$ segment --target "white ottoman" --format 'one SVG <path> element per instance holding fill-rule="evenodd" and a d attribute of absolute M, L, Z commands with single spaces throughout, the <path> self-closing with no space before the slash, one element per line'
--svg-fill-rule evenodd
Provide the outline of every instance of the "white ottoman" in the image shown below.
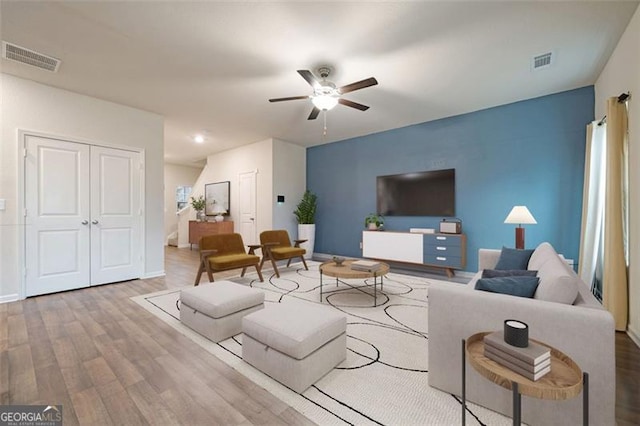
<path fill-rule="evenodd" d="M 311 304 L 285 303 L 267 306 L 264 310 L 245 316 L 242 321 L 243 338 L 242 343 L 242 354 L 243 360 L 296 392 L 302 392 L 346 359 L 346 317 L 330 308 Z"/>
<path fill-rule="evenodd" d="M 248 314 L 264 308 L 264 295 L 262 291 L 228 281 L 215 281 L 217 282 L 181 290 L 180 297 L 181 304 L 180 311 L 180 321 L 190 328 L 211 340 L 217 342 L 238 334 L 242 331 L 242 318 Z"/>

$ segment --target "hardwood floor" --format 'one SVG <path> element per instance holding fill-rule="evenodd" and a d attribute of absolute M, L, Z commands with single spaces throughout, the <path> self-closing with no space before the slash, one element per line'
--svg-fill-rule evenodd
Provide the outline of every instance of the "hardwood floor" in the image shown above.
<path fill-rule="evenodd" d="M 192 284 L 197 270 L 197 251 L 170 248 L 166 250 L 166 277 L 146 280 L 139 280 L 31 298 L 21 301 L 0 305 L 0 404 L 63 404 L 64 425 L 153 424 L 163 425 L 184 424 L 194 425 L 217 424 L 312 424 L 309 420 L 128 299 L 132 296 Z M 215 274 L 217 279 L 225 274 Z"/>
<path fill-rule="evenodd" d="M 247 424 L 312 424 L 309 420 L 128 299 L 133 296 L 192 284 L 197 270 L 198 251 L 168 247 L 165 252 L 165 277 L 127 282 L 31 298 L 17 302 L 0 304 L 0 404 L 62 404 L 65 425 L 84 424 Z M 616 419 L 619 425 L 640 425 L 640 350 L 625 333 L 616 333 Z M 216 279 L 237 274 L 237 271 L 215 274 Z"/>

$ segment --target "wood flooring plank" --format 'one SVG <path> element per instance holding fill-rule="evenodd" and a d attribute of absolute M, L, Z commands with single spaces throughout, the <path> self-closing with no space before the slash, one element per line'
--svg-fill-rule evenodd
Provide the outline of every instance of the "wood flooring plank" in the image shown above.
<path fill-rule="evenodd" d="M 200 425 L 212 424 L 212 418 L 207 409 L 194 401 L 188 393 L 180 391 L 178 387 L 168 389 L 161 393 L 160 395 L 164 404 L 184 423 L 187 418 L 191 424 Z"/>
<path fill-rule="evenodd" d="M 82 365 L 78 366 L 68 367 L 64 367 L 60 369 L 67 390 L 70 395 L 81 392 L 93 386 L 91 379 Z"/>
<path fill-rule="evenodd" d="M 57 368 L 57 361 L 50 341 L 48 332 L 44 326 L 40 327 L 30 328 L 28 333 L 33 363 L 36 369 L 56 364 Z"/>
<path fill-rule="evenodd" d="M 170 425 L 181 424 L 179 419 L 169 408 L 164 405 L 161 397 L 148 382 L 142 381 L 128 387 L 127 392 L 144 417 L 146 421 L 152 424 L 163 425 Z M 184 418 L 182 423 L 184 424 Z"/>
<path fill-rule="evenodd" d="M 10 404 L 30 404 L 38 399 L 38 392 L 36 378 L 31 355 L 30 344 L 24 344 L 19 346 L 13 347 L 8 350 L 9 377 L 8 378 L 10 396 L 9 401 Z"/>
<path fill-rule="evenodd" d="M 117 380 L 117 378 L 103 357 L 98 357 L 89 361 L 85 361 L 83 364 L 93 384 L 96 388 L 102 385 L 105 385 L 109 383 Z"/>
<path fill-rule="evenodd" d="M 34 403 L 42 405 L 62 405 L 63 421 L 65 425 L 78 425 L 78 420 L 73 405 L 72 401 L 67 391 L 62 373 L 56 364 L 51 364 L 46 366 L 35 369 L 38 392 L 38 400 Z"/>
<path fill-rule="evenodd" d="M 14 347 L 22 345 L 29 342 L 27 341 L 29 340 L 26 323 L 24 318 L 24 314 L 17 315 L 12 315 L 7 318 L 8 326 L 8 347 Z"/>
<path fill-rule="evenodd" d="M 120 382 L 116 380 L 97 387 L 98 392 L 114 424 L 131 426 L 147 424 L 144 417 Z"/>
<path fill-rule="evenodd" d="M 65 326 L 67 333 L 71 340 L 81 361 L 85 361 L 93 359 L 99 356 L 99 352 L 95 346 L 93 340 L 86 332 L 83 326 L 79 321 L 76 320 L 71 322 L 66 323 Z"/>
<path fill-rule="evenodd" d="M 113 342 L 109 337 L 105 335 L 97 336 L 95 342 L 96 346 L 111 369 L 117 377 L 120 383 L 125 387 L 127 387 L 140 381 L 144 380 L 144 378 L 138 371 L 135 365 L 118 350 L 114 347 Z"/>
<path fill-rule="evenodd" d="M 81 425 L 110 425 L 114 424 L 98 392 L 93 386 L 82 391 L 72 394 L 71 397 L 77 418 Z"/>
<path fill-rule="evenodd" d="M 76 366 L 81 365 L 81 359 L 77 352 L 75 347 L 70 337 L 62 337 L 64 338 L 51 339 L 54 351 L 58 365 L 62 368 L 68 368 Z"/>
<path fill-rule="evenodd" d="M 183 363 L 172 356 L 168 354 L 155 358 L 158 362 L 172 379 L 177 383 L 188 382 L 189 386 L 185 387 L 186 392 L 190 395 L 193 400 L 204 407 L 208 407 L 212 408 L 212 421 L 216 423 L 225 424 L 236 424 L 241 423 L 247 420 L 244 416 L 218 394 L 217 390 L 211 388 L 189 368 L 189 362 Z"/>
<path fill-rule="evenodd" d="M 8 350 L 2 350 L 0 353 L 0 405 L 8 405 L 10 402 L 10 397 L 11 395 L 9 385 L 9 367 Z"/>

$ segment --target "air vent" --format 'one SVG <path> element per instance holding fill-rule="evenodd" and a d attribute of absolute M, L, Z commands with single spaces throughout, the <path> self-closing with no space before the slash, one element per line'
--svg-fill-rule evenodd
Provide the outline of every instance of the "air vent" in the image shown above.
<path fill-rule="evenodd" d="M 42 69 L 53 72 L 57 72 L 60 65 L 61 61 L 57 59 L 34 51 L 8 42 L 2 41 L 2 57 L 6 59 L 30 65 Z"/>
<path fill-rule="evenodd" d="M 552 52 L 550 52 L 540 55 L 534 56 L 532 64 L 532 69 L 535 70 L 546 68 L 552 65 L 552 56 L 553 58 Z"/>

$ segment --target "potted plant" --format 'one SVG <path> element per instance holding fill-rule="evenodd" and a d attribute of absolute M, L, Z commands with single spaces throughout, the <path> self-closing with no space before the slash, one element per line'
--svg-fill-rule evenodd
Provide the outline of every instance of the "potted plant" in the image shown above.
<path fill-rule="evenodd" d="M 370 230 L 377 230 L 381 229 L 384 224 L 384 217 L 375 213 L 370 213 L 369 215 L 365 217 L 365 228 L 369 229 Z"/>
<path fill-rule="evenodd" d="M 192 208 L 196 211 L 196 214 L 197 220 L 202 221 L 204 220 L 204 214 L 203 214 L 205 207 L 205 199 L 202 195 L 197 198 L 191 197 L 191 204 Z"/>
<path fill-rule="evenodd" d="M 311 259 L 313 254 L 315 238 L 315 215 L 317 207 L 317 196 L 309 190 L 306 190 L 301 200 L 294 211 L 294 214 L 298 223 L 298 239 L 305 239 L 308 241 L 300 246 L 306 249 L 305 259 Z"/>

